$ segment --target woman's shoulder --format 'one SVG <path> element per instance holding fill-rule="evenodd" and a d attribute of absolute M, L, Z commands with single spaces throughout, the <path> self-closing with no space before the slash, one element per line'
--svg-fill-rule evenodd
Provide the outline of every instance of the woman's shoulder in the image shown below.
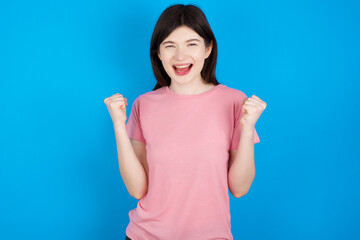
<path fill-rule="evenodd" d="M 230 87 L 226 85 L 222 84 L 223 86 L 223 92 L 224 90 L 226 94 L 223 94 L 232 98 L 245 98 L 247 97 L 245 93 L 242 91 L 236 88 Z"/>
<path fill-rule="evenodd" d="M 134 101 L 144 102 L 155 99 L 163 95 L 164 95 L 165 90 L 164 88 L 166 87 L 162 87 L 155 90 L 145 92 L 139 95 Z"/>

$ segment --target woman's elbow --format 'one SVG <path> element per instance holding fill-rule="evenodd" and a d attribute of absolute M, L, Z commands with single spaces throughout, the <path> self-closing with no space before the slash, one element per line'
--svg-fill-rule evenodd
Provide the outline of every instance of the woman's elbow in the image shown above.
<path fill-rule="evenodd" d="M 242 197 L 247 194 L 249 190 L 245 190 L 235 193 L 233 193 L 233 195 L 235 198 L 239 198 Z"/>
<path fill-rule="evenodd" d="M 134 194 L 136 193 L 130 194 L 130 195 L 136 199 L 139 200 L 143 198 L 147 193 L 147 190 L 141 193 L 138 193 Z"/>

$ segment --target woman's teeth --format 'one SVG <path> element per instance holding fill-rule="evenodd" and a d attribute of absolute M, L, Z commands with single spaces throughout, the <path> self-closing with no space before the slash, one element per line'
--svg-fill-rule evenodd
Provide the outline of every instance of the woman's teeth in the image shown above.
<path fill-rule="evenodd" d="M 174 65 L 175 70 L 176 69 L 178 69 L 187 68 L 189 67 L 193 64 L 189 64 L 187 65 L 176 66 Z"/>
<path fill-rule="evenodd" d="M 186 68 L 190 66 L 190 63 L 189 65 L 177 66 L 177 68 Z"/>

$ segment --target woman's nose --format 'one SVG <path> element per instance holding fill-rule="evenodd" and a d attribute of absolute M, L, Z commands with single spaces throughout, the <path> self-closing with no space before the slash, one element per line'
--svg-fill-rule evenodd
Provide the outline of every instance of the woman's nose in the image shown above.
<path fill-rule="evenodd" d="M 186 58 L 186 51 L 185 53 L 184 49 L 178 48 L 176 52 L 176 56 L 175 56 L 178 61 L 180 61 Z"/>

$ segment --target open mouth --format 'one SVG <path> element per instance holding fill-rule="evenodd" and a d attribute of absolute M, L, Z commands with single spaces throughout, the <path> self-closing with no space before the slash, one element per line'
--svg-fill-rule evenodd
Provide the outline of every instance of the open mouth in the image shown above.
<path fill-rule="evenodd" d="M 191 69 L 193 65 L 193 64 L 188 64 L 184 65 L 176 65 L 176 66 L 174 65 L 172 66 L 174 70 L 177 75 L 184 75 L 188 73 L 188 71 L 189 73 Z"/>

